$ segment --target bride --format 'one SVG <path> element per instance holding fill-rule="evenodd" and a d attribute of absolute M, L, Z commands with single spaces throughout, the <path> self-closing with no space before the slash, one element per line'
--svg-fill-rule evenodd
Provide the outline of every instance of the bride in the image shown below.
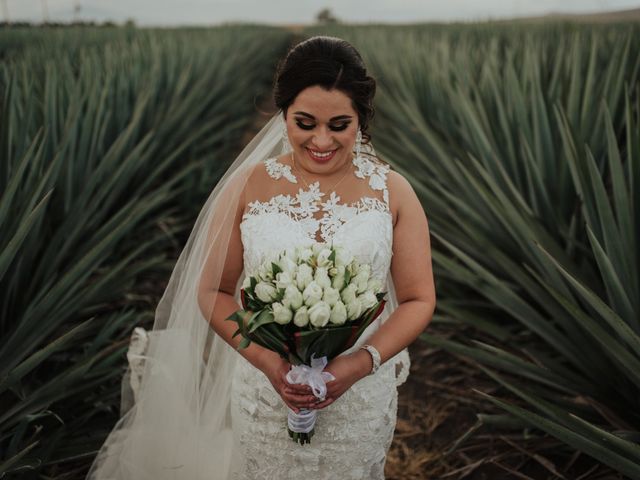
<path fill-rule="evenodd" d="M 367 129 L 372 116 L 376 84 L 353 45 L 336 37 L 315 36 L 294 46 L 278 65 L 273 94 L 278 112 L 246 147 L 217 184 L 202 210 L 158 306 L 152 332 L 136 329 L 129 356 L 135 403 L 116 424 L 94 461 L 86 479 L 336 479 L 383 479 L 385 462 L 396 424 L 397 387 L 408 375 L 409 361 L 406 347 L 427 327 L 436 304 L 427 219 L 419 200 L 407 180 L 376 157 Z M 389 299 L 383 312 L 365 331 L 354 346 L 328 363 L 325 370 L 332 374 L 324 401 L 318 401 L 308 386 L 288 384 L 286 377 L 291 365 L 276 354 L 253 343 L 248 348 L 237 350 L 241 337 L 231 337 L 237 325 L 225 319 L 240 308 L 239 289 L 246 276 L 253 274 L 266 257 L 283 249 L 329 242 L 347 248 L 359 261 L 371 264 L 371 275 L 384 283 Z M 310 444 L 300 445 L 290 440 L 286 427 L 287 411 L 317 410 L 315 433 Z M 135 342 L 143 342 L 143 351 L 135 352 Z"/>

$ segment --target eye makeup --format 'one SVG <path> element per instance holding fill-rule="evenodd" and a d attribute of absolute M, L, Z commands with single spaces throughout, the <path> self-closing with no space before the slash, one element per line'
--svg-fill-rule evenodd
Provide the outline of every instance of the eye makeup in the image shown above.
<path fill-rule="evenodd" d="M 329 128 L 334 131 L 342 131 L 346 129 L 350 123 L 351 122 L 344 122 L 339 125 L 330 126 Z M 302 122 L 298 120 L 296 120 L 296 125 L 297 123 L 298 127 L 304 130 L 311 130 L 316 127 L 314 126 L 316 125 L 309 125 Z"/>

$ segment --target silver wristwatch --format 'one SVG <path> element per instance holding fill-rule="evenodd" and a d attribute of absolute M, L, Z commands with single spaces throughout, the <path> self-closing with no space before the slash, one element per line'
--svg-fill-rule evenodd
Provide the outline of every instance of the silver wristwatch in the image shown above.
<path fill-rule="evenodd" d="M 373 366 L 371 372 L 368 374 L 370 375 L 374 374 L 379 369 L 381 362 L 381 357 L 377 349 L 371 345 L 365 344 L 360 347 L 360 349 L 364 349 L 368 351 L 372 358 L 373 362 Z"/>

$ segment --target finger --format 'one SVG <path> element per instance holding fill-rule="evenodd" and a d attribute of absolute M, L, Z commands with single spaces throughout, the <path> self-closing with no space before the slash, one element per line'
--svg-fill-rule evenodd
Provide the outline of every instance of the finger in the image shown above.
<path fill-rule="evenodd" d="M 332 383 L 330 386 L 328 383 L 325 396 L 328 397 L 336 398 L 338 396 L 337 393 L 339 389 L 339 385 Z"/>
<path fill-rule="evenodd" d="M 315 396 L 311 395 L 302 395 L 287 393 L 285 393 L 286 398 L 291 402 L 301 407 L 304 407 L 308 405 L 311 405 L 317 400 Z"/>
<path fill-rule="evenodd" d="M 312 408 L 315 409 L 320 409 L 324 408 L 333 403 L 333 398 L 329 397 L 326 397 L 324 401 L 321 401 L 321 402 L 314 405 L 313 406 Z"/>
<path fill-rule="evenodd" d="M 307 395 L 312 393 L 311 389 L 308 385 L 300 384 L 293 384 L 287 383 L 285 388 L 292 392 L 300 394 L 307 394 Z"/>

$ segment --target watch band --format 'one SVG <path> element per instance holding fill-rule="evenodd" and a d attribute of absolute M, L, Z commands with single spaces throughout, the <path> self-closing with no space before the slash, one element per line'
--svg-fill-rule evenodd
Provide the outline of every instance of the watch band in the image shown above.
<path fill-rule="evenodd" d="M 372 358 L 373 362 L 373 366 L 371 371 L 369 375 L 375 374 L 380 367 L 381 361 L 381 357 L 377 349 L 371 345 L 365 344 L 360 347 L 360 348 L 368 351 Z"/>

